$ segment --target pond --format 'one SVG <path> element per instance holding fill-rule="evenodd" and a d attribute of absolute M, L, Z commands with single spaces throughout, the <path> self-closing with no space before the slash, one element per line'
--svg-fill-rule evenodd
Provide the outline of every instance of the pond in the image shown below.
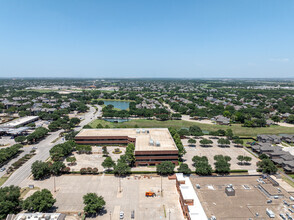
<path fill-rule="evenodd" d="M 131 119 L 121 119 L 107 118 L 102 119 L 109 122 L 121 123 L 119 122 L 126 122 L 130 120 Z"/>
<path fill-rule="evenodd" d="M 129 109 L 129 103 L 131 102 L 123 101 L 105 101 L 103 100 L 105 105 L 113 105 L 114 107 L 115 108 L 123 110 L 125 110 Z"/>

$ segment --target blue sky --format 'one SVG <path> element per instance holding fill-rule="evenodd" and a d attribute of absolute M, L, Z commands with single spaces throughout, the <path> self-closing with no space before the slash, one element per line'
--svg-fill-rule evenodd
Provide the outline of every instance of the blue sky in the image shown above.
<path fill-rule="evenodd" d="M 0 0 L 0 77 L 117 77 L 121 78 L 142 77 L 177 77 L 181 78 L 226 77 L 294 77 L 294 0 L 185 0 L 181 1 L 163 0 L 52 0 Z"/>

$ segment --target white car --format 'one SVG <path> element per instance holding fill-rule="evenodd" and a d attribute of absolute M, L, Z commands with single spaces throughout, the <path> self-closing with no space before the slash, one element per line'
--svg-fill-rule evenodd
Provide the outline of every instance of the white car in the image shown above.
<path fill-rule="evenodd" d="M 0 169 L 0 172 L 3 172 L 6 168 L 5 169 L 4 167 Z"/>
<path fill-rule="evenodd" d="M 124 217 L 124 212 L 122 211 L 120 211 L 120 219 L 123 219 Z"/>

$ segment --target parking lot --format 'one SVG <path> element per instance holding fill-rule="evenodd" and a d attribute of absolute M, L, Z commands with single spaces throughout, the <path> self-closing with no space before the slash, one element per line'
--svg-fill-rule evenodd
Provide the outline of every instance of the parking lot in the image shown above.
<path fill-rule="evenodd" d="M 76 165 L 70 166 L 68 167 L 70 167 L 72 171 L 78 171 L 82 168 L 86 168 L 89 167 L 94 168 L 94 167 L 98 168 L 99 172 L 103 171 L 103 166 L 101 165 L 102 163 L 105 159 L 105 157 L 103 157 L 102 148 L 102 147 L 93 146 L 92 149 L 92 154 L 79 154 L 76 152 L 73 153 L 73 156 L 75 156 L 77 161 L 76 160 Z M 109 151 L 109 156 L 116 162 L 119 158 L 121 155 L 125 153 L 125 147 L 109 146 L 107 148 L 108 153 Z M 123 152 L 119 154 L 114 154 L 113 152 L 115 148 L 118 148 Z M 64 163 L 68 165 L 69 163 L 64 160 Z"/>
<path fill-rule="evenodd" d="M 87 175 L 78 176 L 70 175 L 64 175 L 56 178 L 56 193 L 54 193 L 54 182 L 53 178 L 42 181 L 27 180 L 22 187 L 26 187 L 30 184 L 33 184 L 37 187 L 50 189 L 57 201 L 55 205 L 58 207 L 57 212 L 68 213 L 74 214 L 82 211 L 84 206 L 82 196 L 90 192 L 94 192 L 104 197 L 106 204 L 106 212 L 102 215 L 97 216 L 96 219 L 106 220 L 110 219 L 110 212 L 111 214 L 111 219 L 114 220 L 119 219 L 119 212 L 123 211 L 125 215 L 125 219 L 131 219 L 131 212 L 135 210 L 135 219 L 144 220 L 169 219 L 169 214 L 171 220 L 183 220 L 183 217 L 176 188 L 175 180 L 168 180 L 168 178 L 162 178 L 163 197 L 160 193 L 161 185 L 161 177 L 145 177 L 142 175 L 126 177 L 121 179 L 121 194 L 119 187 L 119 180 L 117 177 L 104 175 L 95 176 Z M 148 198 L 144 196 L 146 191 L 154 191 L 158 196 Z M 30 192 L 27 196 L 31 194 Z"/>
<path fill-rule="evenodd" d="M 182 142 L 187 152 L 184 156 L 183 158 L 185 163 L 187 163 L 192 170 L 196 169 L 191 165 L 193 164 L 192 159 L 195 156 L 206 156 L 208 159 L 210 164 L 214 167 L 214 161 L 215 163 L 214 157 L 215 155 L 219 155 L 230 156 L 231 158 L 230 165 L 231 163 L 231 168 L 232 170 L 241 169 L 246 169 L 250 171 L 255 171 L 257 167 L 256 164 L 259 160 L 256 158 L 247 151 L 245 149 L 236 147 L 232 143 L 227 147 L 219 147 L 217 143 L 217 139 L 210 139 L 214 142 L 209 146 L 211 147 L 201 147 L 199 141 L 202 139 L 197 139 L 197 143 L 194 145 L 189 145 L 188 143 L 188 139 L 182 139 Z M 249 165 L 239 165 L 238 162 L 237 158 L 239 155 L 246 156 L 248 156 L 252 158 Z"/>

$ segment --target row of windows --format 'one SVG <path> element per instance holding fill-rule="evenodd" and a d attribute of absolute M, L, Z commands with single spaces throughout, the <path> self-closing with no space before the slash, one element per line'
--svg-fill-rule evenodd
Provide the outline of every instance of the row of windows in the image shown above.
<path fill-rule="evenodd" d="M 139 159 L 137 160 L 136 158 L 136 162 L 143 162 L 158 161 L 178 161 L 175 159 L 152 159 L 146 160 L 148 159 Z"/>
<path fill-rule="evenodd" d="M 171 157 L 178 157 L 178 154 L 155 154 L 157 155 L 151 154 L 146 154 L 142 155 L 135 155 L 136 158 L 145 157 L 161 157 L 165 156 L 169 157 L 173 156 Z"/>
<path fill-rule="evenodd" d="M 114 141 L 112 142 L 119 141 L 128 141 L 128 139 L 76 139 L 76 141 L 93 141 L 97 142 L 106 141 Z"/>

